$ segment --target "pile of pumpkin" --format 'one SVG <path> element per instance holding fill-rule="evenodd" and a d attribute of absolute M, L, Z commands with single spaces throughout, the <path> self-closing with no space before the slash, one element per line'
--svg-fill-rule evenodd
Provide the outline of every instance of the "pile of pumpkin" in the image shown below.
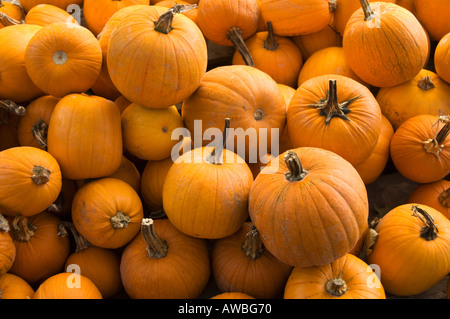
<path fill-rule="evenodd" d="M 114 298 L 124 291 L 129 298 L 199 298 L 212 280 L 221 293 L 210 298 L 352 298 L 385 299 L 387 294 L 406 296 L 420 294 L 446 278 L 450 271 L 450 138 L 450 33 L 448 0 L 405 0 L 374 2 L 363 0 L 247 0 L 153 1 L 73 0 L 24 0 L 0 3 L 0 298 Z M 369 204 L 366 186 L 378 180 L 390 160 L 403 177 L 420 184 L 409 200 L 380 218 L 369 220 Z M 211 67 L 208 57 L 210 44 L 235 50 L 229 64 Z M 245 134 L 250 128 L 258 132 L 254 140 Z"/>

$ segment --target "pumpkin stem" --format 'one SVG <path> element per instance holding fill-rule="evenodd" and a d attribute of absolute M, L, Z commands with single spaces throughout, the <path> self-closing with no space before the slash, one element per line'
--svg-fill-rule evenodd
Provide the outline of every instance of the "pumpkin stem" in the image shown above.
<path fill-rule="evenodd" d="M 0 232 L 8 233 L 10 230 L 10 226 L 8 221 L 0 212 Z"/>
<path fill-rule="evenodd" d="M 114 229 L 122 229 L 127 227 L 131 219 L 129 215 L 122 213 L 124 212 L 117 211 L 117 213 L 109 219 Z"/>
<path fill-rule="evenodd" d="M 25 107 L 17 105 L 16 103 L 10 100 L 0 100 L 0 108 L 5 110 L 9 113 L 12 113 L 16 115 L 21 116 L 25 115 L 26 110 Z"/>
<path fill-rule="evenodd" d="M 217 142 L 218 146 L 214 147 L 210 155 L 206 160 L 208 162 L 212 164 L 219 165 L 223 164 L 223 159 L 222 157 L 223 151 L 226 147 L 226 141 L 228 136 L 230 125 L 230 119 L 226 117 L 225 121 L 225 125 L 222 136 L 222 139 Z"/>
<path fill-rule="evenodd" d="M 334 13 L 336 11 L 337 5 L 337 0 L 329 0 L 329 9 L 330 13 Z"/>
<path fill-rule="evenodd" d="M 445 208 L 450 208 L 450 187 L 449 187 L 438 196 L 438 199 L 442 206 L 447 207 Z"/>
<path fill-rule="evenodd" d="M 75 228 L 73 223 L 66 221 L 61 221 L 60 225 L 60 229 L 69 230 L 72 234 L 74 238 L 76 247 L 75 252 L 83 251 L 91 246 L 92 246 Z"/>
<path fill-rule="evenodd" d="M 61 214 L 65 205 L 64 202 L 64 197 L 62 193 L 62 191 L 58 196 L 56 200 L 47 208 L 48 209 L 46 210 L 55 215 L 57 215 Z"/>
<path fill-rule="evenodd" d="M 241 248 L 245 253 L 246 257 L 248 257 L 254 260 L 258 259 L 264 252 L 264 247 L 258 231 L 254 225 L 250 225 L 250 231 L 246 234 L 246 238 Z"/>
<path fill-rule="evenodd" d="M 423 144 L 424 150 L 428 153 L 434 154 L 435 156 L 439 158 L 440 153 L 444 147 L 444 142 L 450 133 L 450 121 L 446 120 L 445 120 L 445 124 L 443 128 L 439 131 L 439 123 L 445 119 L 446 119 L 445 115 L 439 119 L 435 125 L 437 125 L 436 133 L 435 138 L 431 139 L 431 138 L 426 141 L 422 142 Z"/>
<path fill-rule="evenodd" d="M 272 23 L 269 20 L 267 23 L 267 29 L 268 35 L 265 41 L 264 42 L 264 48 L 270 51 L 274 51 L 278 49 L 279 45 L 277 41 L 275 39 L 275 35 L 274 35 Z"/>
<path fill-rule="evenodd" d="M 37 227 L 33 225 L 29 222 L 27 217 L 23 216 L 16 216 L 13 221 L 12 223 L 13 233 L 15 240 L 23 242 L 27 242 L 34 236 L 37 229 Z"/>
<path fill-rule="evenodd" d="M 420 237 L 423 238 L 428 241 L 434 240 L 438 235 L 438 229 L 434 222 L 434 220 L 431 215 L 424 210 L 418 207 L 418 205 L 413 205 L 412 207 L 413 215 L 419 218 L 426 226 L 422 227 L 421 231 L 420 232 Z"/>
<path fill-rule="evenodd" d="M 300 181 L 304 179 L 308 173 L 302 166 L 301 162 L 296 152 L 290 150 L 289 149 L 284 156 L 284 160 L 289 170 L 290 171 L 285 174 L 287 180 L 291 182 L 298 181 Z"/>
<path fill-rule="evenodd" d="M 369 21 L 373 19 L 376 15 L 376 14 L 373 10 L 370 5 L 369 0 L 360 0 L 361 6 L 363 10 L 365 18 L 364 20 L 367 21 Z"/>
<path fill-rule="evenodd" d="M 40 119 L 35 123 L 33 124 L 32 129 L 32 133 L 35 138 L 40 146 L 41 146 L 43 150 L 47 150 L 47 142 L 48 124 L 44 121 Z"/>
<path fill-rule="evenodd" d="M 334 278 L 327 281 L 325 285 L 325 290 L 331 295 L 339 297 L 343 295 L 347 292 L 348 288 L 346 282 L 339 276 L 338 278 Z"/>
<path fill-rule="evenodd" d="M 254 67 L 254 62 L 250 52 L 249 51 L 242 37 L 242 30 L 238 27 L 234 26 L 227 30 L 226 34 L 228 38 L 233 44 L 236 49 L 240 54 L 244 60 L 245 64 L 249 66 Z"/>
<path fill-rule="evenodd" d="M 42 185 L 47 183 L 49 181 L 49 177 L 51 173 L 49 169 L 46 168 L 41 166 L 35 165 L 32 170 L 33 175 L 32 175 L 31 179 L 38 185 Z"/>
<path fill-rule="evenodd" d="M 197 4 L 185 5 L 179 4 L 175 4 L 174 6 L 169 9 L 159 17 L 157 21 L 154 21 L 154 26 L 155 24 L 154 30 L 162 33 L 167 34 L 173 29 L 173 25 L 172 24 L 174 15 L 179 13 L 183 13 L 189 10 L 194 9 L 198 7 Z"/>
<path fill-rule="evenodd" d="M 427 91 L 431 89 L 435 88 L 435 86 L 430 76 L 428 75 L 419 80 L 417 86 L 421 89 Z"/>
<path fill-rule="evenodd" d="M 7 26 L 11 26 L 15 25 L 22 24 L 21 21 L 19 21 L 13 18 L 2 12 L 0 12 L 0 24 L 1 24 L 6 27 Z"/>
<path fill-rule="evenodd" d="M 161 239 L 157 234 L 154 228 L 154 223 L 153 219 L 149 218 L 143 218 L 141 226 L 141 232 L 144 239 L 147 245 L 147 251 L 150 258 L 162 258 L 166 257 L 168 249 L 167 241 Z"/>

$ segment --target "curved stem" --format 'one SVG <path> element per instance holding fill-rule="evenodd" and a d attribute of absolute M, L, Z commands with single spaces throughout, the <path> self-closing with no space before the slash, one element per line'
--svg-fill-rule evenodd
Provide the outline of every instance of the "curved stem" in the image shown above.
<path fill-rule="evenodd" d="M 30 223 L 29 222 L 27 217 L 23 216 L 16 216 L 13 221 L 12 224 L 13 233 L 14 239 L 18 241 L 27 242 L 34 236 L 37 229 L 37 227 L 36 227 Z"/>
<path fill-rule="evenodd" d="M 172 21 L 175 14 L 182 13 L 192 9 L 198 8 L 197 4 L 186 5 L 182 5 L 176 4 L 174 6 L 169 9 L 159 17 L 157 21 L 153 21 L 155 25 L 154 30 L 162 33 L 167 34 L 173 29 Z"/>
<path fill-rule="evenodd" d="M 10 100 L 0 100 L 0 107 L 10 113 L 12 113 L 16 115 L 21 116 L 25 115 L 26 110 L 25 107 L 17 105 L 16 103 Z"/>
<path fill-rule="evenodd" d="M 63 212 L 65 204 L 64 201 L 64 197 L 62 193 L 62 191 L 58 196 L 56 200 L 51 204 L 47 210 L 51 213 L 55 215 L 59 215 Z"/>
<path fill-rule="evenodd" d="M 32 174 L 31 178 L 35 184 L 40 185 L 46 184 L 49 180 L 49 179 L 51 172 L 46 168 L 41 166 L 35 165 L 32 170 L 33 176 Z"/>
<path fill-rule="evenodd" d="M 426 141 L 422 142 L 423 144 L 424 150 L 428 153 L 434 154 L 438 159 L 441 152 L 444 147 L 444 142 L 450 133 L 450 121 L 447 121 L 444 126 L 440 131 L 439 129 L 439 125 L 441 121 L 441 119 L 440 118 L 436 124 L 437 126 L 437 132 L 434 138 L 431 139 L 431 138 Z"/>
<path fill-rule="evenodd" d="M 287 180 L 291 182 L 300 181 L 304 179 L 308 173 L 303 167 L 299 158 L 296 152 L 291 150 L 290 150 L 285 153 L 284 160 L 289 170 L 290 171 L 285 174 Z"/>
<path fill-rule="evenodd" d="M 363 10 L 365 18 L 365 19 L 363 20 L 368 21 L 372 20 L 375 16 L 376 15 L 374 11 L 372 9 L 370 5 L 369 0 L 360 0 L 361 6 Z"/>
<path fill-rule="evenodd" d="M 150 258 L 163 258 L 167 255 L 168 247 L 167 242 L 159 237 L 156 232 L 154 228 L 154 224 L 153 219 L 149 218 L 143 218 L 141 226 L 141 232 L 144 239 L 147 245 L 147 251 Z"/>
<path fill-rule="evenodd" d="M 418 81 L 418 84 L 417 84 L 420 89 L 427 91 L 431 89 L 435 88 L 435 86 L 430 76 L 426 76 L 422 78 Z"/>
<path fill-rule="evenodd" d="M 420 232 L 420 237 L 428 241 L 434 240 L 438 235 L 438 229 L 434 222 L 434 220 L 431 215 L 424 210 L 418 207 L 418 205 L 414 205 L 413 204 L 412 209 L 414 216 L 418 217 L 425 225 L 426 226 L 423 226 Z"/>
<path fill-rule="evenodd" d="M 75 252 L 83 251 L 84 250 L 90 247 L 91 245 L 76 229 L 73 224 L 73 223 L 65 221 L 61 221 L 60 226 L 60 227 L 70 231 L 74 237 L 76 248 L 75 247 Z"/>
<path fill-rule="evenodd" d="M 10 230 L 10 226 L 8 221 L 0 212 L 0 232 L 8 233 Z"/>
<path fill-rule="evenodd" d="M 32 133 L 36 140 L 43 150 L 47 150 L 47 142 L 48 124 L 44 121 L 40 119 L 35 123 L 33 124 L 32 129 Z"/>
<path fill-rule="evenodd" d="M 277 41 L 275 39 L 275 35 L 274 35 L 272 23 L 269 20 L 267 23 L 267 29 L 268 35 L 265 41 L 264 42 L 264 48 L 270 51 L 274 51 L 278 49 L 279 45 Z"/>
<path fill-rule="evenodd" d="M 239 27 L 233 26 L 229 30 L 228 29 L 226 34 L 228 38 L 233 44 L 235 48 L 243 58 L 246 65 L 253 67 L 255 66 L 253 59 L 242 37 L 242 31 Z"/>
<path fill-rule="evenodd" d="M 217 142 L 217 146 L 213 149 L 210 155 L 206 160 L 208 162 L 212 164 L 219 165 L 223 163 L 223 159 L 222 157 L 223 151 L 226 147 L 226 143 L 229 131 L 230 125 L 230 120 L 231 119 L 227 118 L 225 120 L 225 124 L 224 129 L 222 133 L 222 139 Z"/>
<path fill-rule="evenodd" d="M 15 25 L 22 24 L 21 21 L 19 21 L 13 18 L 2 12 L 0 12 L 0 24 L 1 24 L 6 27 Z"/>
<path fill-rule="evenodd" d="M 450 208 L 450 187 L 449 187 L 438 196 L 438 199 L 441 205 L 447 208 Z"/>
<path fill-rule="evenodd" d="M 246 238 L 241 248 L 245 253 L 246 257 L 248 257 L 254 260 L 258 259 L 264 252 L 265 250 L 261 239 L 258 231 L 254 225 L 250 225 L 250 231 L 246 234 Z"/>

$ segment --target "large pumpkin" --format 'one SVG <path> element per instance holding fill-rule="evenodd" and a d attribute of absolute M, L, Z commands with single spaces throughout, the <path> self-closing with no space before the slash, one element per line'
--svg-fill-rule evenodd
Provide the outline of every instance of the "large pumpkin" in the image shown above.
<path fill-rule="evenodd" d="M 249 211 L 250 217 L 261 236 L 263 243 L 269 252 L 283 262 L 296 267 L 322 266 L 328 264 L 346 254 L 355 247 L 367 227 L 368 209 L 368 201 L 366 188 L 361 178 L 353 166 L 341 157 L 327 150 L 316 148 L 303 147 L 285 152 L 278 157 L 279 170 L 271 174 L 259 174 L 254 181 L 249 196 Z"/>
<path fill-rule="evenodd" d="M 411 12 L 406 9 L 395 4 L 383 2 L 376 2 L 369 4 L 369 0 L 361 0 L 362 7 L 353 13 L 346 26 L 343 36 L 343 46 L 347 61 L 354 72 L 364 81 L 371 85 L 378 87 L 391 87 L 409 81 L 417 75 L 427 62 L 429 51 L 429 41 L 426 33 L 421 24 Z"/>
<path fill-rule="evenodd" d="M 185 7 L 180 5 L 170 9 L 156 6 L 144 7 L 128 14 L 126 19 L 112 33 L 108 44 L 107 61 L 108 70 L 112 81 L 117 89 L 129 100 L 146 107 L 155 108 L 163 108 L 180 103 L 196 90 L 207 67 L 207 49 L 204 37 L 197 25 L 191 20 L 185 16 L 177 13 Z"/>
<path fill-rule="evenodd" d="M 450 220 L 450 180 L 443 179 L 435 182 L 422 184 L 418 185 L 416 189 L 411 193 L 408 199 L 408 203 L 417 203 L 425 205 L 435 209 L 440 212 Z"/>

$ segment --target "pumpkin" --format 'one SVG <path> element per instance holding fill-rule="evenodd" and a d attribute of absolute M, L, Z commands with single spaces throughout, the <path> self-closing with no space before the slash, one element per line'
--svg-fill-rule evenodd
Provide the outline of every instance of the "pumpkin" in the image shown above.
<path fill-rule="evenodd" d="M 16 253 L 16 249 L 13 241 L 11 237 L 9 232 L 10 230 L 10 226 L 8 220 L 0 213 L 0 278 L 10 270 L 12 266 L 15 259 Z"/>
<path fill-rule="evenodd" d="M 24 146 L 7 149 L 0 153 L 0 207 L 5 215 L 10 216 L 14 216 L 18 215 L 29 216 L 40 213 L 49 207 L 56 199 L 61 191 L 62 183 L 62 178 L 60 168 L 55 158 L 47 152 L 33 147 Z"/>
<path fill-rule="evenodd" d="M 185 16 L 177 13 L 190 8 L 181 5 L 177 5 L 170 9 L 157 6 L 147 6 L 129 13 L 126 20 L 121 22 L 113 32 L 108 43 L 107 56 L 107 64 L 110 77 L 116 88 L 130 101 L 149 108 L 163 108 L 180 103 L 196 90 L 207 68 L 207 49 L 204 37 L 197 25 L 191 20 Z M 142 70 L 150 70 L 143 73 Z"/>
<path fill-rule="evenodd" d="M 47 137 L 48 127 L 53 110 L 60 99 L 53 96 L 47 95 L 38 98 L 34 100 L 27 106 L 25 114 L 20 119 L 18 127 L 18 140 L 21 146 L 30 146 L 42 149 L 47 151 Z"/>
<path fill-rule="evenodd" d="M 59 273 L 52 276 L 40 284 L 34 294 L 33 299 L 68 299 L 72 300 L 79 299 L 103 299 L 101 293 L 92 281 L 85 276 L 80 274 L 64 272 L 63 273 Z"/>
<path fill-rule="evenodd" d="M 411 12 L 406 9 L 395 4 L 383 2 L 376 2 L 369 4 L 369 0 L 361 0 L 362 7 L 353 13 L 348 22 L 343 35 L 343 47 L 348 64 L 357 76 L 367 83 L 376 87 L 392 87 L 408 81 L 415 77 L 426 64 L 429 54 L 429 39 L 421 24 Z"/>
<path fill-rule="evenodd" d="M 175 161 L 167 174 L 163 188 L 163 205 L 166 215 L 174 226 L 182 232 L 193 237 L 211 239 L 226 237 L 236 232 L 248 217 L 248 196 L 253 179 L 252 171 L 240 156 L 226 148 L 230 121 L 226 119 L 222 138 L 218 137 L 222 145 L 217 142 L 215 147 L 198 147 L 182 155 Z"/>
<path fill-rule="evenodd" d="M 34 84 L 47 94 L 59 97 L 63 97 L 71 93 L 82 93 L 92 87 L 100 73 L 102 62 L 101 48 L 98 41 L 88 29 L 77 24 L 58 22 L 42 27 L 30 41 L 25 52 L 25 63 L 26 69 L 30 77 Z"/>
<path fill-rule="evenodd" d="M 121 96 L 121 94 L 114 85 L 110 79 L 106 63 L 102 63 L 100 73 L 96 81 L 90 89 L 94 94 L 114 101 L 116 99 Z"/>
<path fill-rule="evenodd" d="M 130 160 L 123 155 L 121 164 L 117 170 L 112 174 L 106 177 L 120 179 L 128 183 L 138 194 L 140 191 L 140 173 L 135 164 Z"/>
<path fill-rule="evenodd" d="M 199 2 L 199 0 L 185 0 L 185 2 L 192 4 L 198 4 Z M 157 3 L 162 1 L 160 0 L 150 0 L 150 4 L 155 5 Z"/>
<path fill-rule="evenodd" d="M 424 27 L 430 35 L 433 40 L 438 41 L 444 36 L 450 32 L 450 23 L 447 18 L 448 8 L 448 2 L 444 0 L 427 1 L 425 0 L 413 0 L 415 14 Z"/>
<path fill-rule="evenodd" d="M 396 0 L 395 2 L 396 4 L 401 6 L 405 8 L 414 14 L 415 14 L 414 0 Z"/>
<path fill-rule="evenodd" d="M 70 252 L 70 243 L 66 232 L 60 230 L 60 226 L 61 220 L 57 217 L 45 211 L 42 213 L 28 217 L 22 216 L 17 216 L 12 219 L 10 232 L 16 247 L 16 257 L 9 273 L 17 275 L 32 285 L 39 283 L 49 277 L 63 270 L 64 264 Z"/>
<path fill-rule="evenodd" d="M 222 46 L 233 46 L 241 55 L 244 60 L 246 65 L 254 66 L 254 62 L 244 41 L 252 36 L 256 31 L 258 26 L 260 15 L 260 8 L 256 0 L 236 0 L 232 2 L 224 0 L 202 0 L 198 5 L 198 15 L 197 22 L 200 29 L 203 34 L 207 39 L 216 44 Z"/>
<path fill-rule="evenodd" d="M 73 223 L 77 231 L 93 245 L 103 248 L 116 249 L 124 246 L 130 242 L 136 235 L 139 231 L 141 221 L 143 217 L 143 206 L 138 194 L 130 185 L 122 180 L 114 178 L 103 178 L 89 182 L 81 187 L 77 192 L 74 197 L 72 205 L 72 217 Z"/>
<path fill-rule="evenodd" d="M 377 93 L 376 97 L 382 112 L 392 124 L 395 130 L 406 120 L 414 116 L 422 114 L 439 115 L 450 114 L 450 85 L 444 81 L 434 72 L 423 68 L 412 80 L 394 87 L 386 88 L 381 88 Z"/>
<path fill-rule="evenodd" d="M 45 3 L 53 5 L 65 10 L 68 10 L 72 8 L 71 5 L 76 5 L 81 6 L 83 2 L 83 0 L 45 0 L 47 1 L 39 0 L 20 0 L 20 4 L 23 9 L 27 12 L 31 10 L 34 6 Z"/>
<path fill-rule="evenodd" d="M 359 258 L 350 254 L 348 254 L 327 265 L 303 268 L 295 267 L 286 283 L 284 294 L 284 299 L 386 299 L 385 291 L 377 275 L 372 270 L 369 265 Z"/>
<path fill-rule="evenodd" d="M 213 296 L 209 299 L 256 299 L 256 298 L 247 294 L 239 292 L 224 292 Z"/>
<path fill-rule="evenodd" d="M 312 78 L 301 85 L 292 98 L 287 113 L 287 125 L 290 138 L 294 147 L 320 147 L 331 151 L 341 156 L 355 166 L 360 164 L 368 158 L 376 146 L 381 128 L 381 112 L 377 101 L 367 87 L 356 81 L 345 76 L 329 74 Z"/>
<path fill-rule="evenodd" d="M 348 64 L 342 47 L 329 47 L 315 51 L 307 60 L 306 60 L 297 78 L 297 87 L 301 86 L 306 81 L 315 77 L 330 74 L 341 75 L 352 79 L 370 88 L 367 83 L 361 80 L 352 70 Z"/>
<path fill-rule="evenodd" d="M 441 38 L 436 47 L 434 57 L 434 64 L 436 71 L 440 78 L 441 78 L 445 81 L 450 84 L 450 63 L 448 62 L 450 58 L 450 32 Z"/>
<path fill-rule="evenodd" d="M 41 26 L 24 24 L 19 24 L 0 29 L 0 38 L 4 42 L 0 49 L 0 100 L 11 100 L 17 103 L 29 101 L 34 99 L 44 94 L 32 81 L 26 70 L 25 63 L 25 52 L 28 44 L 33 36 L 43 28 Z"/>
<path fill-rule="evenodd" d="M 123 8 L 134 5 L 150 5 L 149 0 L 83 0 L 83 10 L 86 23 L 87 27 L 96 35 L 100 33 L 109 19 L 114 13 Z"/>
<path fill-rule="evenodd" d="M 322 49 L 330 47 L 342 47 L 342 37 L 339 33 L 335 31 L 331 25 L 327 25 L 322 29 L 316 32 L 308 34 L 294 36 L 290 38 L 293 40 L 293 41 L 299 48 L 301 52 L 303 59 L 306 60 L 315 52 Z"/>
<path fill-rule="evenodd" d="M 390 148 L 390 152 L 393 163 L 400 174 L 412 181 L 419 183 L 430 183 L 442 179 L 450 173 L 450 151 L 449 149 L 450 139 L 447 138 L 450 130 L 450 123 L 445 116 L 441 117 L 433 115 L 417 115 L 405 121 L 395 132 L 391 140 Z"/>
<path fill-rule="evenodd" d="M 172 225 L 168 219 L 153 220 L 149 218 L 143 218 L 140 234 L 126 247 L 122 254 L 120 269 L 122 281 L 126 292 L 131 299 L 191 299 L 198 298 L 206 287 L 210 277 L 210 262 L 208 249 L 204 240 L 185 235 Z"/>
<path fill-rule="evenodd" d="M 326 265 L 343 256 L 353 249 L 362 235 L 366 231 L 368 215 L 368 202 L 366 188 L 361 178 L 353 166 L 341 157 L 330 151 L 318 148 L 304 147 L 287 151 L 279 156 L 279 167 L 277 172 L 270 174 L 263 174 L 265 169 L 258 175 L 252 185 L 249 196 L 249 215 L 251 220 L 260 233 L 260 237 L 267 250 L 281 261 L 289 265 L 299 267 L 321 266 Z"/>
<path fill-rule="evenodd" d="M 259 299 L 269 299 L 279 297 L 282 293 L 287 279 L 291 271 L 291 267 L 281 262 L 266 250 L 261 240 L 258 230 L 250 223 L 244 223 L 240 230 L 234 234 L 225 238 L 217 239 L 213 244 L 211 255 L 211 260 L 212 274 L 215 282 L 221 292 L 241 292 L 252 296 Z"/>
<path fill-rule="evenodd" d="M 287 127 L 287 118 L 286 120 L 286 124 L 284 129 L 280 137 L 279 150 L 278 154 L 280 154 L 288 150 L 293 148 L 292 143 L 290 139 Z M 282 84 L 278 84 L 278 85 L 285 100 L 286 108 L 286 115 L 291 100 L 296 91 L 297 90 L 289 86 Z"/>
<path fill-rule="evenodd" d="M 172 148 L 176 145 L 178 141 L 172 138 L 173 131 L 184 126 L 182 118 L 175 105 L 160 109 L 156 109 L 148 108 L 132 102 L 123 112 L 121 118 L 122 124 L 123 144 L 126 151 L 139 158 L 145 160 L 161 160 L 170 157 Z"/>
<path fill-rule="evenodd" d="M 64 228 L 72 233 L 75 243 L 75 251 L 70 254 L 65 263 L 65 268 L 68 273 L 70 269 L 75 269 L 92 281 L 94 285 L 98 288 L 103 298 L 109 298 L 114 296 L 120 292 L 123 287 L 120 276 L 120 256 L 116 251 L 98 247 L 91 245 L 75 228 L 71 222 L 63 222 L 62 225 Z"/>
<path fill-rule="evenodd" d="M 408 199 L 408 203 L 418 203 L 436 209 L 449 219 L 450 219 L 450 181 L 443 179 L 435 182 L 418 185 L 410 195 Z"/>
<path fill-rule="evenodd" d="M 245 65 L 227 65 L 212 69 L 205 74 L 198 89 L 182 103 L 182 115 L 185 126 L 193 137 L 195 146 L 199 145 L 206 146 L 212 142 L 212 137 L 208 135 L 211 131 L 223 127 L 223 119 L 227 117 L 231 119 L 231 126 L 233 130 L 234 144 L 230 145 L 232 137 L 228 143 L 228 148 L 236 153 L 248 162 L 256 160 L 258 155 L 264 155 L 272 150 L 272 139 L 277 140 L 286 125 L 286 108 L 284 98 L 280 91 L 276 82 L 267 74 L 256 68 Z M 202 145 L 194 136 L 203 136 Z M 273 130 L 278 130 L 278 136 L 271 134 Z"/>
<path fill-rule="evenodd" d="M 114 102 L 98 96 L 82 94 L 69 94 L 60 100 L 53 111 L 50 121 L 47 136 L 48 152 L 54 156 L 60 165 L 64 177 L 75 180 L 104 177 L 114 173 L 120 166 L 123 154 L 121 122 L 119 109 Z"/>
<path fill-rule="evenodd" d="M 182 13 L 183 14 L 189 18 L 195 23 L 198 25 L 197 21 L 198 19 L 198 7 L 193 7 L 193 8 L 187 11 Z M 166 7 L 167 8 L 171 8 L 174 4 L 175 2 L 171 0 L 162 0 L 164 1 L 159 1 L 155 4 L 158 6 Z M 198 0 L 196 4 L 192 1 L 190 2 L 177 0 L 175 4 L 181 5 L 198 4 Z"/>
<path fill-rule="evenodd" d="M 78 22 L 70 13 L 63 9 L 59 7 L 49 4 L 42 3 L 44 4 L 39 4 L 30 9 L 26 14 L 24 19 L 26 24 L 32 24 L 39 25 L 43 27 L 50 24 L 59 22 L 66 23 L 73 23 L 78 24 Z"/>
<path fill-rule="evenodd" d="M 4 15 L 15 20 L 21 21 L 23 17 L 23 13 L 20 7 L 16 4 L 10 3 L 12 2 L 4 1 L 0 0 L 0 15 Z M 2 28 L 9 25 L 7 22 L 5 26 L 2 21 L 4 17 L 0 18 L 0 28 Z"/>
<path fill-rule="evenodd" d="M 34 295 L 34 291 L 32 287 L 24 280 L 18 276 L 13 274 L 7 273 L 0 277 L 0 299 L 13 299 L 17 300 L 22 299 L 31 299 Z"/>
<path fill-rule="evenodd" d="M 377 143 L 374 149 L 369 157 L 363 162 L 355 167 L 358 172 L 366 185 L 370 184 L 376 181 L 381 175 L 386 167 L 389 159 L 390 153 L 390 144 L 392 137 L 394 133 L 394 129 L 389 121 L 386 117 L 382 115 L 382 121 L 380 133 Z"/>
<path fill-rule="evenodd" d="M 384 215 L 375 227 L 377 234 L 376 240 L 367 259 L 370 264 L 375 264 L 379 266 L 381 275 L 381 281 L 386 291 L 392 294 L 400 296 L 407 296 L 419 294 L 429 289 L 446 276 L 450 270 L 450 221 L 438 211 L 425 205 L 413 204 L 401 204 Z"/>
<path fill-rule="evenodd" d="M 261 0 L 261 13 L 264 21 L 271 21 L 274 29 L 274 33 L 281 36 L 294 36 L 304 34 L 309 34 L 320 31 L 328 25 L 332 19 L 333 1 L 323 0 Z"/>
<path fill-rule="evenodd" d="M 284 84 L 296 88 L 298 75 L 303 64 L 303 59 L 300 51 L 293 41 L 286 37 L 282 37 L 274 35 L 271 23 L 267 22 L 267 31 L 264 31 L 256 33 L 245 41 L 248 50 L 252 57 L 255 67 L 271 76 L 277 83 Z M 246 63 L 239 52 L 235 51 L 232 62 L 235 65 L 239 64 L 242 65 Z"/>

